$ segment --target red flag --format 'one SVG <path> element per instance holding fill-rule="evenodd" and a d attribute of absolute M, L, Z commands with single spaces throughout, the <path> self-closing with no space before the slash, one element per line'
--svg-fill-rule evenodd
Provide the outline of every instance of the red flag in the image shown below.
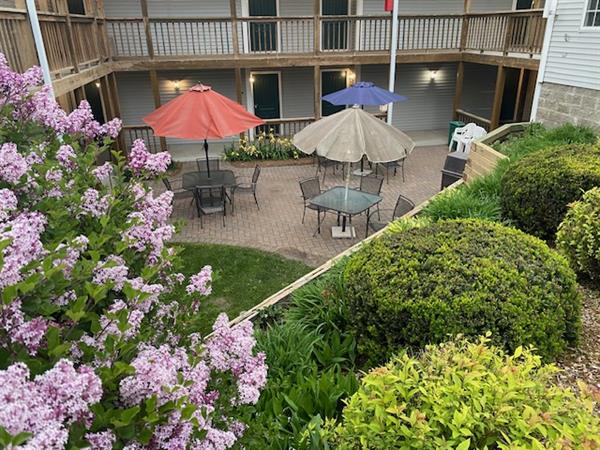
<path fill-rule="evenodd" d="M 386 12 L 392 12 L 393 10 L 393 0 L 385 0 L 385 3 L 384 8 Z"/>

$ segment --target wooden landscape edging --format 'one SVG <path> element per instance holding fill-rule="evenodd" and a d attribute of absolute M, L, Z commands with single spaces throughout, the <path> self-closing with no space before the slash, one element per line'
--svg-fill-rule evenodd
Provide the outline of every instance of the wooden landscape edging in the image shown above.
<path fill-rule="evenodd" d="M 251 320 L 257 316 L 261 310 L 274 305 L 285 299 L 296 290 L 304 286 L 332 268 L 338 262 L 342 259 L 354 253 L 367 243 L 377 238 L 387 231 L 386 227 L 354 245 L 343 252 L 330 259 L 322 265 L 315 269 L 266 299 L 249 310 L 242 313 L 238 316 L 230 321 L 230 325 L 235 325 L 248 320 Z M 457 188 L 463 184 L 464 180 L 459 180 L 434 196 L 422 203 L 406 214 L 401 218 L 408 218 L 417 215 L 434 198 L 444 192 Z"/>
<path fill-rule="evenodd" d="M 482 138 L 473 142 L 469 159 L 466 166 L 464 177 L 441 191 L 429 199 L 423 202 L 401 218 L 409 218 L 417 215 L 436 197 L 450 190 L 455 189 L 476 178 L 490 173 L 496 166 L 498 161 L 509 158 L 495 150 L 490 145 L 505 138 L 514 133 L 523 131 L 529 123 L 518 123 L 503 125 Z M 388 227 L 375 233 L 330 259 L 325 263 L 269 297 L 249 310 L 242 313 L 230 321 L 230 325 L 234 326 L 243 322 L 254 319 L 261 311 L 276 304 L 289 297 L 293 292 L 311 282 L 330 269 L 342 259 L 354 253 L 373 240 L 378 238 L 387 231 Z"/>

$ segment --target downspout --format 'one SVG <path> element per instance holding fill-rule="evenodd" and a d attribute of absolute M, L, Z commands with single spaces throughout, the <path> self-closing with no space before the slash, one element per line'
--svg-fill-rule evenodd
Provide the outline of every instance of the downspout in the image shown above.
<path fill-rule="evenodd" d="M 538 110 L 542 87 L 544 82 L 551 41 L 556 15 L 558 0 L 547 0 L 544 10 L 543 17 L 547 18 L 547 24 L 545 32 L 539 68 L 532 106 L 531 117 L 530 121 L 535 122 L 537 118 L 537 114 Z"/>
<path fill-rule="evenodd" d="M 398 43 L 398 22 L 399 0 L 394 0 L 393 4 L 392 19 L 392 31 L 390 47 L 390 59 L 389 82 L 389 91 L 393 92 L 395 90 L 396 72 L 397 47 Z M 392 126 L 393 112 L 393 103 L 389 103 L 387 113 L 387 123 Z"/>
<path fill-rule="evenodd" d="M 52 81 L 44 43 L 42 34 L 36 9 L 35 0 L 26 0 L 26 4 L 30 23 L 35 43 L 39 63 L 43 74 L 44 84 L 49 87 L 51 96 L 54 97 Z"/>

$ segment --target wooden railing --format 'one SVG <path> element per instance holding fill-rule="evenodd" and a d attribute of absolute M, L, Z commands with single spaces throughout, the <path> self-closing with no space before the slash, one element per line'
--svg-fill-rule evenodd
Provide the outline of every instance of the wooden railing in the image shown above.
<path fill-rule="evenodd" d="M 315 121 L 315 117 L 302 117 L 304 118 L 278 119 L 267 119 L 265 124 L 258 127 L 254 130 L 258 133 L 262 131 L 268 133 L 272 131 L 275 135 L 283 137 L 291 137 Z"/>
<path fill-rule="evenodd" d="M 491 126 L 491 120 L 466 111 L 458 108 L 455 112 L 455 119 L 467 123 L 474 123 L 490 132 Z"/>
<path fill-rule="evenodd" d="M 103 19 L 87 16 L 70 16 L 53 12 L 39 12 L 38 17 L 47 55 L 49 67 L 53 74 L 77 72 L 81 68 L 104 61 L 110 56 L 106 43 Z M 32 66 L 38 64 L 37 56 L 31 30 L 26 12 L 22 10 L 4 8 L 0 8 L 0 51 L 5 54 L 11 66 L 18 70 L 23 71 Z"/>
<path fill-rule="evenodd" d="M 298 54 L 382 52 L 389 51 L 391 32 L 391 18 L 387 16 L 300 16 L 296 17 L 191 18 L 149 18 L 150 41 L 156 57 L 181 56 L 206 56 L 248 54 Z M 428 51 L 469 50 L 510 52 L 532 54 L 540 52 L 545 24 L 541 10 L 478 14 L 408 15 L 399 16 L 398 52 Z M 107 30 L 114 57 L 136 57 L 149 55 L 147 38 L 142 18 L 106 18 Z"/>
<path fill-rule="evenodd" d="M 542 10 L 532 10 L 525 12 L 518 11 L 516 12 L 472 14 L 467 15 L 465 25 L 467 31 L 463 48 L 467 50 L 492 51 L 507 53 L 523 53 L 536 54 L 541 52 L 546 22 L 542 15 Z"/>

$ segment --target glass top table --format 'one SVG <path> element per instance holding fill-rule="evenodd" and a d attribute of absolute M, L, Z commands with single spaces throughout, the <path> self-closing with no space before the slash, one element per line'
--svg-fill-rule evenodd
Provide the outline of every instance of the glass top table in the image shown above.
<path fill-rule="evenodd" d="M 359 214 L 375 206 L 384 199 L 380 196 L 371 194 L 352 188 L 347 189 L 342 186 L 336 186 L 310 199 L 311 204 L 321 209 L 335 211 L 343 216 L 342 229 L 342 233 L 346 233 L 346 218 Z M 319 221 L 319 231 L 320 229 L 320 219 Z"/>
<path fill-rule="evenodd" d="M 192 190 L 197 186 L 221 186 L 230 187 L 236 185 L 236 180 L 233 171 L 229 170 L 218 170 L 210 172 L 210 178 L 207 172 L 199 172 L 197 171 L 184 173 L 182 177 L 182 185 L 183 189 Z"/>

